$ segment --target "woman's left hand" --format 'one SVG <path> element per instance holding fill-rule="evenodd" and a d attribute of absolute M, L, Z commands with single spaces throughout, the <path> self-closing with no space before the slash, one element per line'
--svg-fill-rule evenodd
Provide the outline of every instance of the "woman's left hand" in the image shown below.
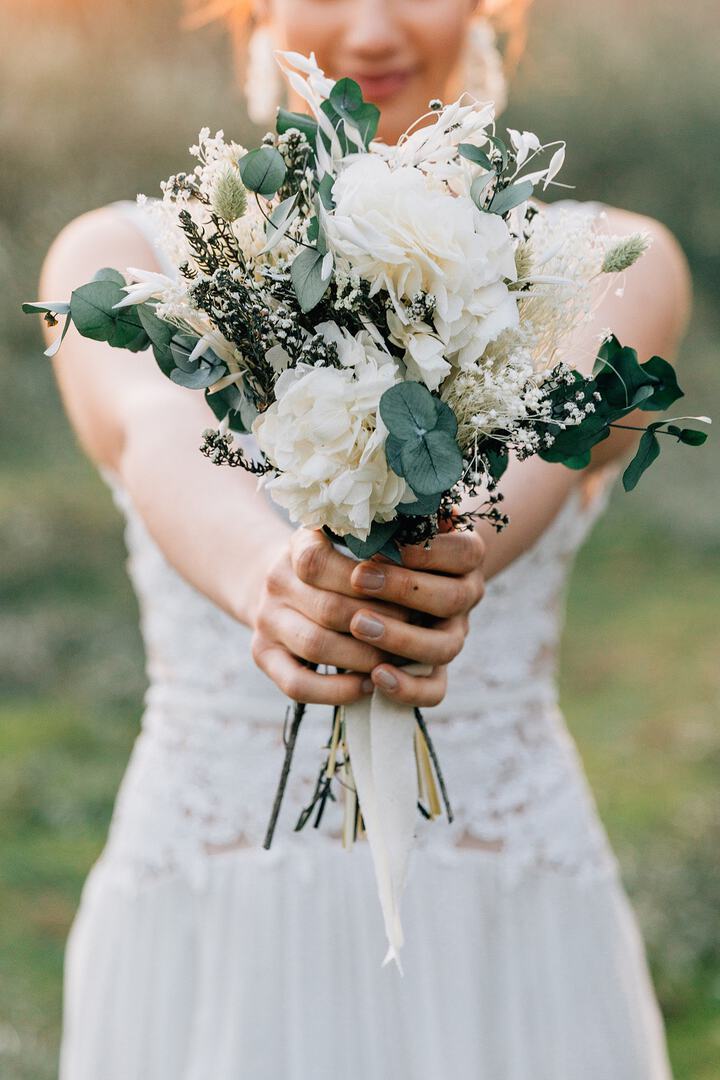
<path fill-rule="evenodd" d="M 386 694 L 408 704 L 437 705 L 445 695 L 447 684 L 446 665 L 462 650 L 469 627 L 469 614 L 484 595 L 483 565 L 485 546 L 479 535 L 472 531 L 448 531 L 435 536 L 427 548 L 422 545 L 408 545 L 402 548 L 403 566 L 387 561 L 367 560 L 354 567 L 351 577 L 351 586 L 359 594 L 397 604 L 426 616 L 423 624 L 404 622 L 374 610 L 362 609 L 355 613 L 350 624 L 350 631 L 354 637 L 403 658 L 430 664 L 434 670 L 427 676 L 412 676 L 399 667 L 383 661 L 370 673 L 374 684 Z"/>

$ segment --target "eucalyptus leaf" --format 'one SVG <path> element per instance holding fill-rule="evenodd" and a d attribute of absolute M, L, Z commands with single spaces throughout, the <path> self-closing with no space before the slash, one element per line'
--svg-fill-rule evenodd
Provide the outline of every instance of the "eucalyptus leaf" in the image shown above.
<path fill-rule="evenodd" d="M 49 358 L 53 357 L 57 354 L 72 323 L 70 316 L 68 314 L 65 318 L 61 333 L 56 338 L 44 351 L 44 355 Z"/>
<path fill-rule="evenodd" d="M 533 194 L 534 186 L 530 180 L 523 180 L 496 192 L 489 206 L 489 212 L 500 215 L 504 215 L 528 199 Z"/>
<path fill-rule="evenodd" d="M 490 159 L 487 154 L 478 147 L 472 144 L 466 143 L 460 143 L 457 148 L 460 155 L 470 161 L 483 167 L 488 170 L 492 170 L 492 175 L 494 175 L 494 168 Z"/>
<path fill-rule="evenodd" d="M 219 377 L 216 369 L 210 365 L 202 364 L 192 371 L 184 370 L 178 367 L 173 370 L 170 374 L 170 379 L 175 383 L 186 388 L 195 390 L 202 389 L 206 389 L 214 383 Z"/>
<path fill-rule="evenodd" d="M 419 496 L 441 493 L 450 488 L 461 478 L 463 466 L 462 455 L 454 439 L 444 431 L 432 430 L 417 439 L 403 441 L 401 455 L 404 476 L 415 493 Z"/>
<path fill-rule="evenodd" d="M 358 83 L 349 78 L 340 78 L 333 86 L 329 96 L 330 101 L 333 107 L 340 116 L 346 117 L 362 107 L 364 103 L 362 91 Z"/>
<path fill-rule="evenodd" d="M 644 400 L 638 407 L 646 411 L 662 411 L 670 407 L 675 401 L 685 395 L 678 384 L 674 367 L 669 362 L 658 356 L 653 356 L 641 366 L 644 371 L 656 380 L 656 387 L 652 395 Z"/>
<path fill-rule="evenodd" d="M 708 437 L 706 432 L 695 429 L 683 428 L 678 437 L 680 442 L 692 446 L 699 446 L 705 443 Z"/>
<path fill-rule="evenodd" d="M 403 442 L 392 434 L 388 434 L 384 446 L 386 458 L 388 464 L 391 470 L 399 476 L 403 476 L 401 454 Z"/>
<path fill-rule="evenodd" d="M 414 439 L 426 432 L 435 428 L 438 415 L 436 407 L 436 400 L 425 386 L 415 380 L 396 384 L 385 391 L 381 397 L 379 405 L 380 414 L 390 433 L 401 440 Z"/>
<path fill-rule="evenodd" d="M 278 111 L 276 121 L 276 129 L 278 134 L 283 134 L 292 129 L 296 129 L 305 135 L 311 146 L 314 144 L 317 134 L 318 126 L 317 122 L 310 116 L 302 113 L 293 112 L 281 107 Z"/>
<path fill-rule="evenodd" d="M 417 498 L 412 502 L 399 504 L 397 508 L 398 512 L 408 516 L 429 516 L 437 512 L 441 499 L 441 493 L 437 493 L 430 495 L 424 495 Z"/>
<path fill-rule="evenodd" d="M 436 410 L 436 421 L 435 428 L 446 432 L 454 438 L 457 434 L 458 426 L 456 415 L 450 406 L 445 402 L 438 398 L 433 398 Z"/>
<path fill-rule="evenodd" d="M 277 192 L 284 182 L 287 171 L 284 159 L 276 148 L 268 146 L 264 146 L 251 151 L 239 160 L 238 165 L 243 183 L 247 189 L 265 197 L 271 197 Z"/>
<path fill-rule="evenodd" d="M 622 479 L 624 490 L 628 492 L 634 489 L 642 475 L 660 454 L 660 445 L 657 436 L 653 430 L 647 429 L 641 437 L 637 452 L 625 470 Z"/>
<path fill-rule="evenodd" d="M 66 301 L 51 302 L 26 302 L 22 304 L 22 309 L 23 313 L 33 314 L 38 313 L 46 313 L 58 315 L 67 314 L 70 312 L 70 303 Z"/>
<path fill-rule="evenodd" d="M 335 178 L 327 172 L 323 177 L 318 186 L 318 194 L 322 203 L 326 210 L 334 210 L 335 204 L 332 193 Z"/>
<path fill-rule="evenodd" d="M 124 287 L 127 283 L 125 277 L 117 270 L 113 268 L 107 267 L 97 271 L 93 277 L 92 281 L 110 281 Z"/>
<path fill-rule="evenodd" d="M 291 280 L 302 311 L 306 313 L 314 309 L 320 301 L 328 288 L 331 278 L 324 279 L 322 275 L 322 265 L 324 256 L 317 249 L 303 249 L 295 258 L 291 267 Z"/>
<path fill-rule="evenodd" d="M 476 177 L 472 182 L 470 189 L 470 197 L 479 209 L 483 209 L 485 200 L 485 192 L 495 177 L 495 173 L 489 173 Z"/>
<path fill-rule="evenodd" d="M 90 282 L 74 290 L 70 302 L 70 315 L 81 336 L 94 340 L 107 342 L 113 347 L 139 351 L 148 347 L 149 339 L 143 328 L 135 307 L 115 309 L 115 305 L 126 296 L 123 290 L 114 280 L 101 280 Z"/>
<path fill-rule="evenodd" d="M 395 533 L 400 525 L 396 519 L 389 522 L 374 522 L 366 540 L 361 540 L 351 535 L 343 536 L 343 542 L 358 559 L 366 559 L 379 552 Z"/>

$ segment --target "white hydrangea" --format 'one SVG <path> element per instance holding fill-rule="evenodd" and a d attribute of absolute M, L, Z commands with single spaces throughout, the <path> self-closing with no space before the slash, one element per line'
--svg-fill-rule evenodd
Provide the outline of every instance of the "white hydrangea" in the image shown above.
<path fill-rule="evenodd" d="M 276 401 L 254 421 L 252 429 L 261 450 L 280 474 L 266 482 L 274 500 L 288 510 L 292 522 L 316 528 L 328 525 L 336 534 L 366 539 L 374 520 L 385 521 L 394 519 L 398 503 L 414 498 L 404 479 L 397 476 L 387 465 L 384 447 L 387 431 L 377 410 L 383 392 L 400 380 L 396 364 L 388 353 L 378 347 L 366 332 L 354 336 L 327 322 L 315 328 L 325 339 L 337 346 L 341 367 L 300 364 L 281 373 L 275 385 Z"/>
<path fill-rule="evenodd" d="M 507 285 L 516 275 L 512 238 L 502 217 L 480 212 L 467 196 L 452 197 L 429 176 L 409 164 L 393 168 L 381 157 L 371 154 L 350 158 L 334 185 L 335 211 L 324 219 L 328 245 L 336 257 L 349 263 L 370 286 L 370 296 L 386 290 L 395 312 L 389 320 L 393 342 L 407 349 L 406 360 L 410 374 L 436 390 L 453 365 L 463 367 L 479 359 L 487 345 L 504 330 L 517 324 L 517 301 Z M 433 325 L 414 322 L 406 309 L 418 294 L 428 294 L 434 301 Z"/>

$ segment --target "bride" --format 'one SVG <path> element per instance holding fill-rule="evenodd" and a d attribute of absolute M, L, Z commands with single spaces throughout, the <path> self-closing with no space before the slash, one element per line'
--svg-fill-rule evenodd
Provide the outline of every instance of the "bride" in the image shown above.
<path fill-rule="evenodd" d="M 580 473 L 534 459 L 507 471 L 504 489 L 511 526 L 499 536 L 483 524 L 473 533 L 445 534 L 408 556 L 404 566 L 347 560 L 318 531 L 291 528 L 245 472 L 214 468 L 196 449 L 208 416 L 204 402 L 164 378 L 151 359 L 80 338 L 72 331 L 55 365 L 63 399 L 81 444 L 107 480 L 126 519 L 128 566 L 139 600 L 149 679 L 143 723 L 118 797 L 106 848 L 89 875 L 67 947 L 61 1080 L 617 1080 L 668 1080 L 670 1075 L 662 1027 L 638 930 L 576 753 L 558 709 L 555 671 L 563 592 L 573 557 L 601 510 L 634 433 L 615 430 Z M 502 68 L 489 19 L 501 19 L 511 54 L 522 38 L 525 0 L 478 8 L 471 0 L 266 0 L 256 6 L 237 0 L 232 20 L 249 32 L 253 119 L 265 122 L 277 101 L 270 48 L 314 52 L 328 76 L 351 75 L 382 109 L 384 139 L 394 141 L 430 100 L 466 88 L 480 98 L 502 97 Z M 367 844 L 342 849 L 339 807 L 330 805 L 319 829 L 292 830 L 313 786 L 328 728 L 327 704 L 353 701 L 375 687 L 398 700 L 429 708 L 428 717 L 455 807 L 454 824 L 420 821 L 403 909 L 405 977 L 380 965 L 385 943 Z M 594 204 L 566 204 L 561 212 L 599 215 L 600 227 L 614 233 L 648 232 L 653 247 L 629 276 L 624 295 L 604 298 L 592 326 L 572 345 L 575 366 L 591 366 L 601 331 L 608 325 L 643 356 L 674 354 L 687 319 L 688 286 L 684 260 L 673 238 L 656 222 Z M 164 268 L 157 241 L 135 204 L 126 201 L 87 213 L 64 228 L 43 265 L 42 295 L 65 296 L 102 266 Z M 281 759 L 284 695 L 310 703 L 273 848 L 260 847 Z M 425 661 L 433 670 L 423 678 L 405 673 L 397 657 Z M 301 660 L 320 662 L 350 673 L 313 673 Z"/>

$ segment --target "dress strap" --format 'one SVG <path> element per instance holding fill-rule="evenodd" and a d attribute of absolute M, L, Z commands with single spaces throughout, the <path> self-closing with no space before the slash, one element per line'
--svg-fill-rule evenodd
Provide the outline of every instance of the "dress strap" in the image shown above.
<path fill-rule="evenodd" d="M 159 200 L 148 200 L 144 206 L 132 200 L 119 200 L 110 204 L 111 208 L 127 219 L 143 236 L 151 246 L 162 272 L 174 279 L 177 275 L 177 269 L 169 259 L 159 243 L 158 232 L 158 223 L 153 218 L 148 208 Z"/>

